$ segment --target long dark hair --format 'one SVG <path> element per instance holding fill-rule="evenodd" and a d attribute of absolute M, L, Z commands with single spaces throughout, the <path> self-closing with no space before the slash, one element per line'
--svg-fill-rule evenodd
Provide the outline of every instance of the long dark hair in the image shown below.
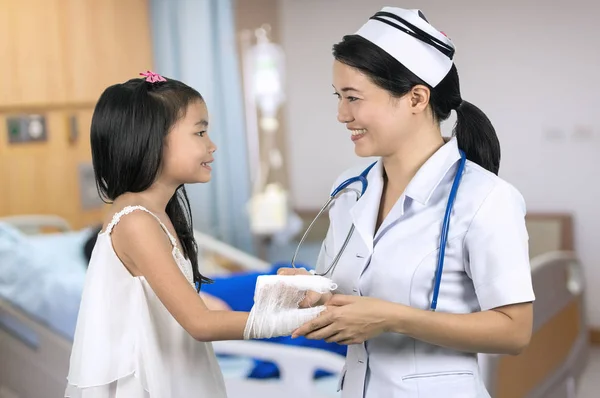
<path fill-rule="evenodd" d="M 439 122 L 446 120 L 450 115 L 453 109 L 457 111 L 457 121 L 452 132 L 457 138 L 459 148 L 465 152 L 467 158 L 493 173 L 498 175 L 500 160 L 500 145 L 495 130 L 487 116 L 477 107 L 461 98 L 458 73 L 454 65 L 442 81 L 434 88 L 430 86 L 381 48 L 362 37 L 357 35 L 349 35 L 344 37 L 341 42 L 333 46 L 333 55 L 336 60 L 361 71 L 376 85 L 386 90 L 395 97 L 400 97 L 406 94 L 416 85 L 424 85 L 430 89 L 430 104 L 434 117 Z"/>
<path fill-rule="evenodd" d="M 164 141 L 172 126 L 184 115 L 188 105 L 195 101 L 203 101 L 202 96 L 194 89 L 178 81 L 169 79 L 165 82 L 150 83 L 142 79 L 133 79 L 124 83 L 111 86 L 104 91 L 96 105 L 92 119 L 91 130 L 91 144 L 93 164 L 98 191 L 104 202 L 109 203 L 126 192 L 141 192 L 149 188 L 154 182 L 162 166 Z M 211 283 L 210 279 L 201 275 L 198 268 L 197 245 L 193 235 L 193 226 L 189 202 L 185 188 L 182 184 L 176 190 L 166 207 L 166 211 L 175 229 L 185 255 L 192 263 L 194 281 L 199 292 L 202 283 Z"/>

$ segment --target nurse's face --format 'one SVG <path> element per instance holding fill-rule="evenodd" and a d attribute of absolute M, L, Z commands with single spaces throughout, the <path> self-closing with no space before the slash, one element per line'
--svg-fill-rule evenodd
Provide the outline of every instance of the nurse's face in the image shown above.
<path fill-rule="evenodd" d="M 339 100 L 338 109 L 338 121 L 345 124 L 349 132 L 349 138 L 355 143 L 355 153 L 360 157 L 379 156 L 384 157 L 394 155 L 405 140 L 407 133 L 413 129 L 413 125 L 410 95 L 406 95 L 400 98 L 392 97 L 389 92 L 377 86 L 365 75 L 361 71 L 335 60 L 333 68 L 333 85 Z"/>

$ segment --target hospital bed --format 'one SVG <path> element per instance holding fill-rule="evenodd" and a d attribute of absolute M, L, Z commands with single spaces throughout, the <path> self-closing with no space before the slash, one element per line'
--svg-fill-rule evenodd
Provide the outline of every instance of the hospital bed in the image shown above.
<path fill-rule="evenodd" d="M 541 228 L 546 235 L 554 233 L 561 242 L 548 245 L 549 237 L 545 235 L 543 243 L 537 242 L 532 235 L 532 276 L 537 299 L 534 305 L 534 332 L 530 346 L 519 356 L 480 355 L 479 360 L 486 385 L 494 398 L 574 398 L 578 380 L 586 364 L 587 356 L 588 333 L 584 315 L 583 296 L 585 289 L 581 276 L 581 265 L 572 251 L 560 250 L 566 248 L 561 235 L 564 231 L 552 223 Z M 337 374 L 344 363 L 340 355 L 316 349 L 287 346 L 264 342 L 233 341 L 214 343 L 225 377 L 230 397 L 332 397 L 336 396 Z M 62 397 L 70 350 L 70 340 L 12 304 L 0 299 L 0 398 L 43 398 Z M 261 271 L 270 268 L 268 264 L 198 232 L 196 236 L 201 253 L 214 253 L 219 260 L 213 266 L 212 273 L 224 273 L 244 269 Z M 69 234 L 69 226 L 57 217 L 38 218 L 33 216 L 12 218 L 7 221 L 32 234 L 51 227 Z M 280 379 L 250 379 L 245 377 L 252 365 L 251 357 L 275 362 L 280 370 Z M 312 375 L 316 369 L 329 371 L 334 375 L 314 382 Z M 536 224 L 528 227 L 531 232 L 540 226 Z"/>
<path fill-rule="evenodd" d="M 585 321 L 584 288 L 581 265 L 573 252 L 555 251 L 538 255 L 531 260 L 533 285 L 536 296 L 534 307 L 534 330 L 530 344 L 519 356 L 479 355 L 479 362 L 488 388 L 494 398 L 576 398 L 576 391 L 579 380 L 587 364 L 589 345 L 589 331 Z"/>

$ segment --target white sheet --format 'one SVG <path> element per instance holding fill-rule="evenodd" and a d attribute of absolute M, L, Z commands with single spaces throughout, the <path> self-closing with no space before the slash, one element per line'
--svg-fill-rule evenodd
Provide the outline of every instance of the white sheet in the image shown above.
<path fill-rule="evenodd" d="M 87 229 L 80 231 L 55 234 L 31 235 L 27 236 L 9 224 L 0 222 L 0 297 L 70 340 L 73 336 L 86 270 L 86 262 L 83 252 L 84 243 L 92 231 Z"/>

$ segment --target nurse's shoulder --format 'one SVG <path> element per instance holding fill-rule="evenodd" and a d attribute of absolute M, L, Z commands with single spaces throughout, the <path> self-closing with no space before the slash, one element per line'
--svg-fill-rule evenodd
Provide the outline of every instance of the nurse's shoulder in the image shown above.
<path fill-rule="evenodd" d="M 463 240 L 463 246 L 466 252 L 464 265 L 466 273 L 473 281 L 480 309 L 484 311 L 513 304 L 531 302 L 536 299 L 532 288 L 529 258 L 529 242 L 525 219 L 526 211 L 525 202 L 522 195 L 513 185 L 492 173 L 471 162 L 467 162 L 465 169 L 462 200 L 460 191 L 456 199 L 462 201 L 461 212 L 468 227 Z"/>
<path fill-rule="evenodd" d="M 461 192 L 469 192 L 469 201 L 474 208 L 474 212 L 486 202 L 501 202 L 503 206 L 518 208 L 524 215 L 526 210 L 525 202 L 521 193 L 510 183 L 471 161 L 467 160 L 465 167 L 464 173 L 461 179 L 460 188 Z M 364 170 L 377 160 L 370 160 L 350 167 L 338 175 L 331 187 L 331 192 L 348 179 L 359 176 Z M 368 177 L 372 178 L 371 172 Z M 458 197 L 462 197 L 459 193 Z"/>
<path fill-rule="evenodd" d="M 468 192 L 472 203 L 475 204 L 476 210 L 487 203 L 489 206 L 493 201 L 496 206 L 513 208 L 524 215 L 526 211 L 526 207 L 524 198 L 517 188 L 505 180 L 475 163 L 467 160 L 465 167 L 465 171 L 461 180 L 461 188 L 464 192 Z"/>

